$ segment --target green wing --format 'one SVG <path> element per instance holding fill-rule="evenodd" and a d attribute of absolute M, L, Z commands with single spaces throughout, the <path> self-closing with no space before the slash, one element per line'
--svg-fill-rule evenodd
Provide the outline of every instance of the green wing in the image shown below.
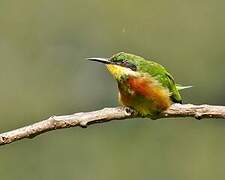
<path fill-rule="evenodd" d="M 168 89 L 171 94 L 171 99 L 173 102 L 182 103 L 182 99 L 177 87 L 176 86 L 174 79 L 171 74 L 167 72 L 165 68 L 159 64 L 152 61 L 143 61 L 140 66 L 139 71 L 145 73 L 147 73 L 156 79 L 163 87 L 168 88 Z"/>
<path fill-rule="evenodd" d="M 172 75 L 167 72 L 166 71 L 166 75 L 168 79 L 168 82 L 167 82 L 170 92 L 172 93 L 171 96 L 172 101 L 178 103 L 182 103 L 182 98 L 178 90 L 173 77 L 172 76 Z"/>

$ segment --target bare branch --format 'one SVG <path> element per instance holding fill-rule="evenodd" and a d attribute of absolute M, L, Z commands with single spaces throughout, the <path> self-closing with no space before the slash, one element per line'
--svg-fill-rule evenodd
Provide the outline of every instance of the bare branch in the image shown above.
<path fill-rule="evenodd" d="M 73 127 L 75 126 L 86 127 L 91 124 L 107 122 L 113 120 L 121 120 L 131 118 L 143 118 L 134 111 L 126 107 L 116 107 L 114 108 L 105 108 L 101 110 L 90 112 L 86 112 L 76 113 L 71 115 L 53 116 L 45 120 L 17 129 L 0 134 L 0 145 L 5 145 L 24 138 L 32 138 L 38 135 L 52 130 Z M 221 118 L 225 119 L 225 106 L 201 105 L 183 104 L 185 105 L 177 104 L 173 104 L 170 108 L 159 115 L 158 118 L 183 117 L 193 117 L 197 119 L 208 118 Z"/>

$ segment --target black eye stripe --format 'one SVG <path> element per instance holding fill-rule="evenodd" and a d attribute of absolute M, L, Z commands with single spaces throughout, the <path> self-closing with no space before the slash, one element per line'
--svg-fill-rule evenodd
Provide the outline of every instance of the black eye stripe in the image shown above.
<path fill-rule="evenodd" d="M 137 67 L 133 64 L 127 61 L 128 60 L 125 60 L 121 61 L 116 63 L 116 64 L 121 66 L 129 68 L 134 71 L 138 70 L 137 69 Z"/>
<path fill-rule="evenodd" d="M 137 69 L 137 67 L 133 64 L 129 64 L 127 67 L 134 71 L 138 70 Z"/>

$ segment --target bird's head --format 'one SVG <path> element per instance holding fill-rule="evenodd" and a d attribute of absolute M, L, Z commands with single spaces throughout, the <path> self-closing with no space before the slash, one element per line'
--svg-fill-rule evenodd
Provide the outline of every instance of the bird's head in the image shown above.
<path fill-rule="evenodd" d="M 135 55 L 122 52 L 118 53 L 109 58 L 88 58 L 88 60 L 100 62 L 106 64 L 107 68 L 114 77 L 118 80 L 123 76 L 130 75 L 135 75 L 138 71 L 140 63 L 143 58 Z"/>

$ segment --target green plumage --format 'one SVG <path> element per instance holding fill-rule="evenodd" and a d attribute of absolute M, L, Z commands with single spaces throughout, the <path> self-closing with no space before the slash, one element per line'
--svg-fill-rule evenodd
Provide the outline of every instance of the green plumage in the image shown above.
<path fill-rule="evenodd" d="M 119 99 L 122 104 L 126 106 L 130 107 L 134 109 L 142 115 L 145 116 L 147 115 L 153 118 L 163 111 L 169 108 L 172 102 L 178 103 L 182 103 L 182 99 L 178 90 L 186 89 L 192 86 L 183 86 L 175 84 L 174 78 L 172 76 L 163 66 L 153 61 L 147 60 L 142 57 L 127 53 L 121 52 L 114 55 L 110 58 L 89 58 L 89 60 L 100 62 L 106 64 L 107 68 L 117 81 L 119 90 Z"/>
<path fill-rule="evenodd" d="M 176 85 L 174 79 L 170 73 L 161 65 L 153 61 L 147 60 L 142 57 L 127 53 L 121 52 L 119 53 L 114 55 L 110 60 L 113 62 L 121 63 L 122 64 L 121 62 L 125 62 L 134 66 L 137 68 L 136 71 L 143 74 L 143 75 L 146 73 L 151 76 L 156 80 L 164 87 L 168 89 L 171 95 L 170 96 L 172 101 L 175 102 L 182 103 L 182 99 L 178 90 L 179 89 L 185 89 L 180 84 L 178 89 Z M 188 88 L 192 86 L 190 86 L 185 87 Z"/>

